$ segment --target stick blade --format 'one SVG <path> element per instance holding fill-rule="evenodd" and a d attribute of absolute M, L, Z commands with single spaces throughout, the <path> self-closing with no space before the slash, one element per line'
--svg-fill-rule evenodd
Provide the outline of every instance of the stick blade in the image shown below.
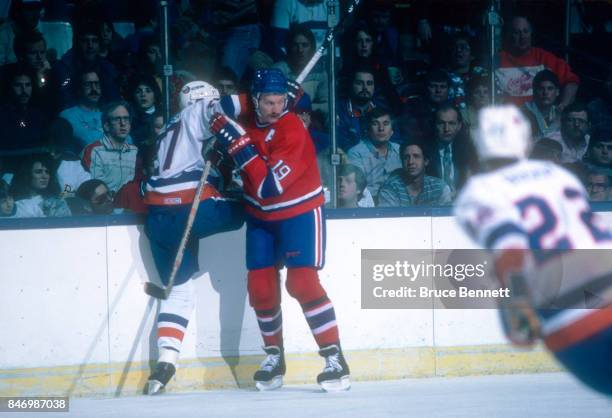
<path fill-rule="evenodd" d="M 166 300 L 168 297 L 168 292 L 165 291 L 168 289 L 164 289 L 156 285 L 151 282 L 146 282 L 144 285 L 144 292 L 150 296 L 151 296 L 157 299 Z"/>

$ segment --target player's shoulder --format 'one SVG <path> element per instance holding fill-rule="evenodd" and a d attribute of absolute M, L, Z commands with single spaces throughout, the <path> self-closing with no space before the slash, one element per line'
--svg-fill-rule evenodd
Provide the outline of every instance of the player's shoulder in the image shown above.
<path fill-rule="evenodd" d="M 570 185 L 574 185 L 582 187 L 582 183 L 577 176 L 566 168 L 556 164 L 549 162 L 540 161 L 539 163 L 543 166 L 547 167 L 550 173 L 551 181 L 556 181 L 564 183 Z"/>
<path fill-rule="evenodd" d="M 495 170 L 482 172 L 471 176 L 457 198 L 456 203 L 456 207 L 471 202 L 493 202 L 499 200 L 503 200 L 507 188 L 508 178 L 520 175 L 530 169 L 531 165 L 524 161 L 519 161 Z"/>
<path fill-rule="evenodd" d="M 285 125 L 299 123 L 303 126 L 303 123 L 301 119 L 294 112 L 288 111 L 278 120 L 277 124 L 281 125 Z"/>
<path fill-rule="evenodd" d="M 553 181 L 557 178 L 566 177 L 571 174 L 561 167 L 551 162 L 540 160 L 521 160 L 501 168 L 490 173 L 490 178 L 499 183 L 506 183 L 518 188 L 521 184 L 525 184 L 532 186 L 533 182 L 544 181 Z"/>
<path fill-rule="evenodd" d="M 298 131 L 302 131 L 307 132 L 303 122 L 295 113 L 287 111 L 274 125 L 278 129 L 288 130 L 292 132 Z"/>
<path fill-rule="evenodd" d="M 485 201 L 495 199 L 506 196 L 511 190 L 521 190 L 521 187 L 525 188 L 534 187 L 543 184 L 555 185 L 560 184 L 579 187 L 581 183 L 576 176 L 564 168 L 551 162 L 535 160 L 523 160 L 499 169 L 489 172 L 480 173 L 471 177 L 461 193 L 471 198 L 475 198 Z"/>
<path fill-rule="evenodd" d="M 467 182 L 456 198 L 455 204 L 455 208 L 459 208 L 473 203 L 474 202 L 480 202 L 487 201 L 492 199 L 497 190 L 494 186 L 495 182 L 490 173 L 485 173 L 481 174 L 473 175 Z"/>

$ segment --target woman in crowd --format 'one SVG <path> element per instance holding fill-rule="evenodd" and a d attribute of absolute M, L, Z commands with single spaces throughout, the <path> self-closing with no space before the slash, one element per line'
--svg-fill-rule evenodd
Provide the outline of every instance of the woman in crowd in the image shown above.
<path fill-rule="evenodd" d="M 0 179 L 0 218 L 4 218 L 15 217 L 17 216 L 16 212 L 16 208 L 13 197 L 10 193 L 9 189 L 9 185 L 2 179 Z"/>
<path fill-rule="evenodd" d="M 100 24 L 100 50 L 99 55 L 109 61 L 117 67 L 123 69 L 129 64 L 127 60 L 128 56 L 124 39 L 119 34 L 114 28 L 113 22 L 107 18 L 103 18 Z"/>
<path fill-rule="evenodd" d="M 132 119 L 131 136 L 136 146 L 140 147 L 142 143 L 149 139 L 156 116 L 161 109 L 161 91 L 154 77 L 144 74 L 133 76 L 128 93 L 134 111 Z"/>
<path fill-rule="evenodd" d="M 61 190 L 54 167 L 53 160 L 45 154 L 31 156 L 23 160 L 12 181 L 10 191 L 15 200 L 17 208 L 17 213 L 22 217 L 53 217 L 70 216 L 71 213 L 65 200 L 60 197 Z"/>

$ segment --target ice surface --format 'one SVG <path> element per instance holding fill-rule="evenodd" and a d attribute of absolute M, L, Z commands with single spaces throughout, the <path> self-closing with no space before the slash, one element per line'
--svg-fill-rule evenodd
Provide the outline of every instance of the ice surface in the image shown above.
<path fill-rule="evenodd" d="M 126 417 L 166 418 L 217 417 L 229 418 L 238 417 L 317 417 L 394 417 L 521 417 L 573 417 L 612 417 L 612 398 L 608 398 L 590 390 L 565 373 L 413 379 L 373 382 L 354 382 L 351 391 L 340 393 L 322 393 L 316 385 L 286 386 L 279 390 L 270 392 L 257 392 L 253 389 L 220 390 L 185 394 L 167 394 L 151 397 L 141 396 L 107 399 L 94 399 L 74 398 L 70 400 L 70 413 L 45 413 L 43 417 Z"/>

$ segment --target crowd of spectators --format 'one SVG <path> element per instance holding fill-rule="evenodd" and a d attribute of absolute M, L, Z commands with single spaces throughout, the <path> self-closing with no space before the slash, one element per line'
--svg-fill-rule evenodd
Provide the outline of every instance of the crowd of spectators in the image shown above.
<path fill-rule="evenodd" d="M 449 204 L 478 166 L 470 135 L 480 109 L 492 100 L 518 104 L 533 125 L 533 157 L 566 165 L 583 180 L 593 201 L 612 200 L 612 68 L 606 47 L 609 33 L 592 28 L 591 39 L 600 77 L 584 76 L 561 57 L 562 50 L 549 51 L 550 42 L 536 45 L 536 41 L 559 37 L 554 28 L 538 27 L 532 1 L 502 1 L 503 35 L 495 69 L 489 70 L 484 15 L 490 2 L 454 0 L 365 0 L 338 39 L 335 115 L 330 114 L 328 52 L 301 83 L 306 95 L 295 110 L 310 132 L 317 149 L 322 180 L 327 188 L 332 188 L 330 125 L 335 125 L 341 163 L 336 184 L 339 207 L 388 207 Z M 162 83 L 164 72 L 157 0 L 109 1 L 13 0 L 0 10 L 0 217 L 62 216 L 147 211 L 139 196 L 139 184 L 152 170 L 156 136 L 164 126 Z M 178 112 L 178 92 L 185 83 L 200 79 L 215 85 L 223 95 L 246 93 L 255 69 L 275 66 L 295 80 L 323 40 L 327 27 L 327 3 L 321 0 L 170 1 L 170 59 L 174 70 L 170 80 L 170 113 Z M 612 21 L 612 4 L 598 8 Z M 58 36 L 56 22 L 71 30 Z"/>

